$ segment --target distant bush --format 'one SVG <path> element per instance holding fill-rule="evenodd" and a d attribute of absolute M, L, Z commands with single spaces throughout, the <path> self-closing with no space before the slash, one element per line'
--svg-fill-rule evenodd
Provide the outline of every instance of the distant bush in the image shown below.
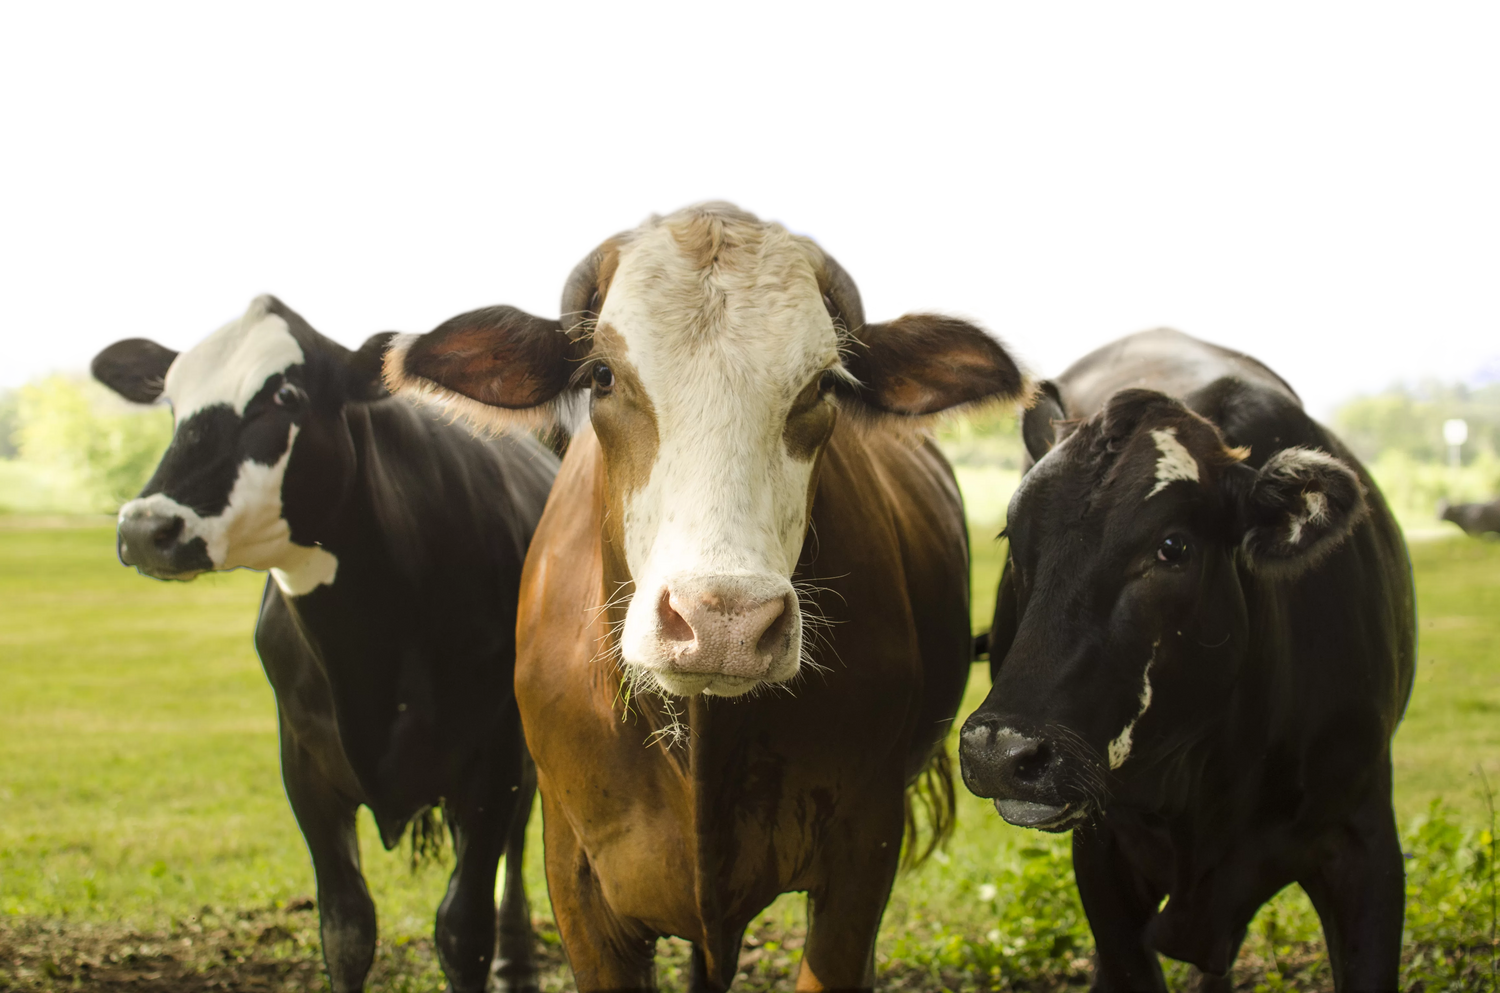
<path fill-rule="evenodd" d="M 13 394 L 14 410 L 8 435 L 16 454 L 0 471 L 0 509 L 82 513 L 111 511 L 141 490 L 172 437 L 172 417 L 166 407 L 138 407 L 124 402 L 94 382 L 53 375 L 23 387 Z M 0 406 L 0 429 L 4 429 L 4 408 Z"/>
<path fill-rule="evenodd" d="M 1024 456 L 1024 450 L 1017 421 L 1017 410 L 1011 405 L 992 405 L 954 415 L 940 422 L 936 435 L 938 444 L 950 461 L 960 465 L 997 467 L 1008 470 L 1020 470 Z"/>
<path fill-rule="evenodd" d="M 1334 428 L 1361 460 L 1371 461 L 1389 451 L 1399 452 L 1415 462 L 1444 462 L 1448 451 L 1442 433 L 1442 423 L 1451 418 L 1462 418 L 1469 423 L 1469 437 L 1463 448 L 1465 463 L 1486 453 L 1492 456 L 1500 455 L 1500 383 L 1473 389 L 1462 384 L 1427 383 L 1417 388 L 1398 386 L 1377 395 L 1357 397 L 1341 406 L 1335 413 Z"/>
<path fill-rule="evenodd" d="M 1404 528 L 1431 528 L 1436 526 L 1436 515 L 1439 502 L 1459 503 L 1488 501 L 1500 494 L 1500 457 L 1486 450 L 1480 453 L 1464 466 L 1455 468 L 1440 462 L 1420 461 L 1398 449 L 1387 449 L 1366 466 Z"/>

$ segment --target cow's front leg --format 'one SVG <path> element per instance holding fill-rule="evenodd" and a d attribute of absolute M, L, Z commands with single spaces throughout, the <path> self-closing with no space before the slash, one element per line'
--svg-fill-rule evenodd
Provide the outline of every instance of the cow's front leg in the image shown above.
<path fill-rule="evenodd" d="M 497 917 L 494 893 L 499 860 L 505 849 L 524 785 L 519 747 L 501 751 L 501 764 L 489 770 L 484 790 L 477 796 L 446 804 L 455 853 L 455 865 L 445 897 L 438 910 L 435 935 L 439 959 L 449 980 L 449 993 L 479 993 L 485 989 L 496 947 Z M 519 729 L 512 723 L 516 743 L 520 740 Z"/>
<path fill-rule="evenodd" d="M 897 870 L 903 829 L 902 806 L 896 791 L 897 800 L 860 815 L 843 815 L 821 842 L 819 858 L 822 882 L 808 890 L 808 935 L 796 985 L 798 991 L 838 991 L 873 990 L 874 982 L 874 952 L 879 926 Z"/>
<path fill-rule="evenodd" d="M 1144 879 L 1131 866 L 1106 823 L 1100 821 L 1073 831 L 1073 851 L 1075 878 L 1096 944 L 1096 971 L 1091 989 L 1096 993 L 1143 993 L 1147 991 L 1167 991 L 1158 956 L 1147 944 L 1146 929 L 1157 906 Z"/>
<path fill-rule="evenodd" d="M 356 827 L 357 801 L 343 794 L 322 773 L 312 756 L 301 746 L 283 716 L 280 737 L 283 779 L 292 810 L 307 844 L 315 872 L 322 950 L 332 989 L 337 993 L 353 993 L 362 989 L 373 959 L 377 937 L 375 908 L 362 875 Z"/>
<path fill-rule="evenodd" d="M 506 843 L 504 887 L 497 920 L 498 951 L 492 968 L 496 988 L 503 993 L 530 993 L 538 988 L 538 978 L 533 949 L 534 938 L 523 872 L 526 834 L 536 791 L 535 765 L 522 745 L 522 778 Z"/>
<path fill-rule="evenodd" d="M 1390 796 L 1390 771 L 1388 758 L 1379 783 L 1323 850 L 1317 869 L 1299 880 L 1320 915 L 1337 991 L 1344 993 L 1397 989 L 1404 914 L 1405 882 L 1404 861 Z"/>
<path fill-rule="evenodd" d="M 594 869 L 567 820 L 566 814 L 543 783 L 541 791 L 543 815 L 545 863 L 552 907 L 579 993 L 646 991 L 656 990 L 654 960 L 657 937 L 635 922 L 622 920 L 607 904 Z M 643 853 L 642 857 L 660 857 L 655 853 Z"/>

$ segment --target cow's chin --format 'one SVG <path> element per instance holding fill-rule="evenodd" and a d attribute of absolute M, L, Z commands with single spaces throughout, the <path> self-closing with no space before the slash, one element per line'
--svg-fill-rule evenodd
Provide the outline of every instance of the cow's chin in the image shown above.
<path fill-rule="evenodd" d="M 1059 833 L 1070 829 L 1088 817 L 1088 806 L 1077 802 L 1054 804 L 1012 799 L 994 799 L 994 805 L 997 811 L 1006 822 L 1013 825 L 1051 833 Z"/>
<path fill-rule="evenodd" d="M 215 571 L 210 569 L 203 569 L 180 572 L 174 572 L 154 569 L 146 567 L 136 566 L 138 573 L 147 577 L 163 581 L 190 582 L 206 572 Z"/>
<path fill-rule="evenodd" d="M 639 680 L 669 696 L 686 698 L 700 694 L 723 697 L 741 697 L 761 687 L 782 684 L 794 678 L 800 670 L 800 658 L 794 650 L 789 659 L 778 660 L 764 676 L 750 676 L 721 673 L 687 671 L 669 666 L 655 665 L 631 665 L 627 659 L 626 666 L 644 679 Z"/>

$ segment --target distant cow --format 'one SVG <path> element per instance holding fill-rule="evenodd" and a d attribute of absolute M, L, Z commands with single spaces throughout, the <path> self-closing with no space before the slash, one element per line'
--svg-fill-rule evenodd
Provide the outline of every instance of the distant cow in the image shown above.
<path fill-rule="evenodd" d="M 1479 537 L 1487 533 L 1500 533 L 1500 498 L 1488 503 L 1475 503 L 1452 505 L 1442 502 L 1439 507 L 1439 519 L 1455 523 L 1471 536 Z"/>
<path fill-rule="evenodd" d="M 525 565 L 516 690 L 543 797 L 549 893 L 580 990 L 654 989 L 654 942 L 674 934 L 694 943 L 692 990 L 724 990 L 734 980 L 745 926 L 782 891 L 808 891 L 810 928 L 797 989 L 870 989 L 875 936 L 898 864 L 905 790 L 928 768 L 940 821 L 951 817 L 952 793 L 942 745 L 970 665 L 966 531 L 953 474 L 934 446 L 908 434 L 922 417 L 965 402 L 1018 395 L 1022 377 L 1002 348 L 975 325 L 923 314 L 866 326 L 854 282 L 812 242 L 720 203 L 687 209 L 608 240 L 575 270 L 563 294 L 561 322 L 498 307 L 461 315 L 426 336 L 397 340 L 386 361 L 390 383 L 440 398 L 480 420 L 503 423 L 586 404 L 588 422 L 573 440 Z"/>
<path fill-rule="evenodd" d="M 1302 884 L 1322 918 L 1336 985 L 1341 990 L 1395 990 L 1403 920 L 1403 862 L 1392 808 L 1390 742 L 1413 685 L 1415 624 L 1412 579 L 1402 536 L 1370 478 L 1335 436 L 1309 418 L 1286 383 L 1252 359 L 1167 330 L 1127 337 L 1084 358 L 1050 385 L 1023 421 L 1033 465 L 1009 507 L 1010 552 L 997 601 L 991 648 L 994 688 L 964 726 L 960 749 L 965 783 L 1012 823 L 1054 832 L 1072 828 L 1076 877 L 1098 947 L 1096 990 L 1164 990 L 1156 953 L 1191 962 L 1206 974 L 1206 989 L 1229 990 L 1228 974 L 1255 910 L 1292 881 Z"/>
<path fill-rule="evenodd" d="M 362 803 L 372 810 L 386 848 L 395 846 L 411 818 L 441 801 L 452 836 L 457 863 L 437 917 L 436 948 L 454 991 L 483 990 L 496 944 L 495 876 L 502 853 L 508 860 L 495 972 L 506 989 L 534 989 L 530 923 L 521 874 L 525 825 L 534 787 L 513 697 L 514 629 L 521 564 L 556 471 L 556 459 L 536 443 L 519 439 L 481 440 L 387 395 L 378 375 L 387 335 L 376 335 L 355 353 L 322 336 L 278 300 L 262 296 L 239 318 L 182 355 L 144 339 L 118 341 L 94 359 L 94 375 L 133 402 L 169 398 L 176 418 L 172 443 L 142 494 L 119 511 L 120 560 L 158 579 L 191 579 L 205 571 L 246 568 L 270 570 L 254 639 L 279 707 L 283 781 L 315 866 L 325 962 L 335 991 L 360 990 L 376 949 L 376 913 L 361 873 L 354 815 Z"/>

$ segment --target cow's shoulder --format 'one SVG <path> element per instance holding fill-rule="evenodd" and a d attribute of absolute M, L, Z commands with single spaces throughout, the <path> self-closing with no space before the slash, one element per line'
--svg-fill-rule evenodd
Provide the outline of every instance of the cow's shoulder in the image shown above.
<path fill-rule="evenodd" d="M 1287 448 L 1300 447 L 1328 450 L 1336 444 L 1331 434 L 1308 415 L 1299 402 L 1284 392 L 1263 382 L 1248 380 L 1236 375 L 1221 376 L 1183 396 L 1186 406 L 1218 426 L 1228 446 L 1249 448 L 1247 463 L 1258 470 L 1275 453 Z"/>

